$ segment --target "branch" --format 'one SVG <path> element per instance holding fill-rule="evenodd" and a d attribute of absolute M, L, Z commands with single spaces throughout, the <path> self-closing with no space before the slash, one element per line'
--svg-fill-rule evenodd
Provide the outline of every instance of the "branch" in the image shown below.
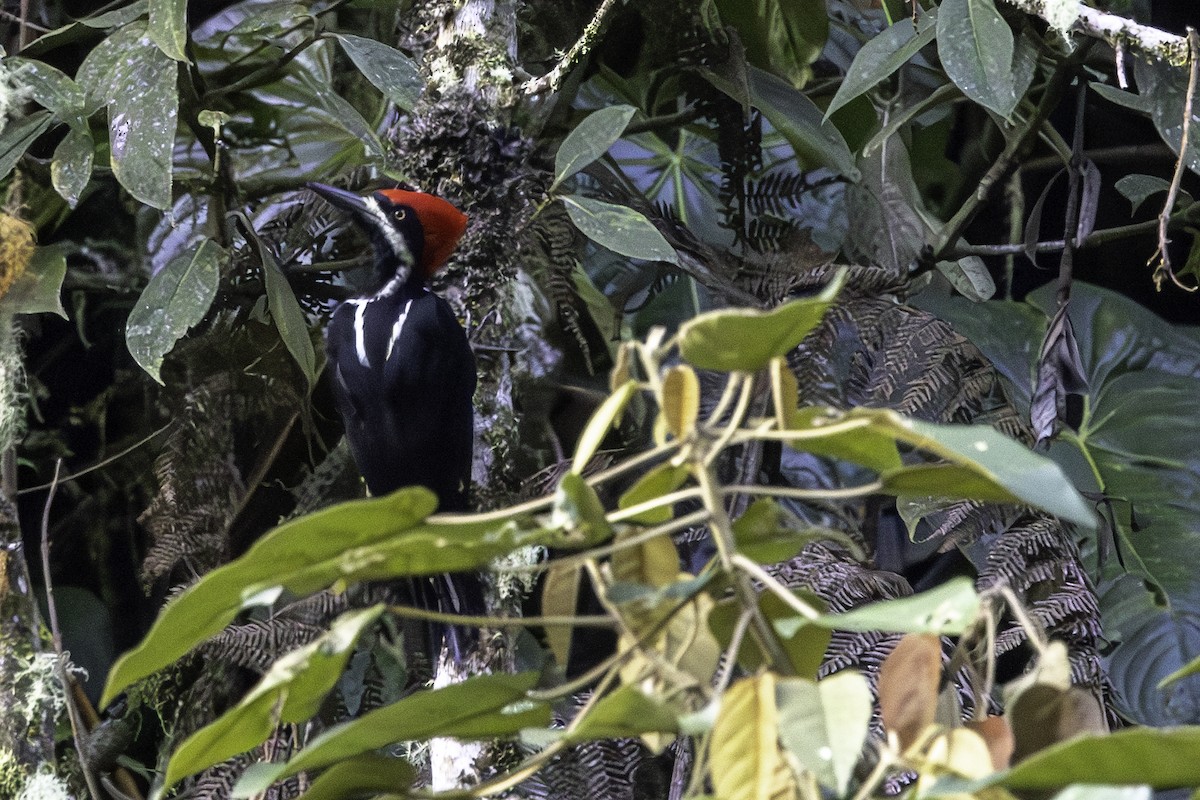
<path fill-rule="evenodd" d="M 585 27 L 579 39 L 560 59 L 556 65 L 545 75 L 528 81 L 520 88 L 525 95 L 533 95 L 557 91 L 568 71 L 581 56 L 589 50 L 605 27 L 609 13 L 616 4 L 616 0 L 603 0 L 592 19 Z"/>
<path fill-rule="evenodd" d="M 1077 16 L 1073 23 L 1069 20 L 1051 12 L 1055 9 L 1063 7 L 1064 3 L 1053 0 L 1004 0 L 1010 5 L 1028 14 L 1044 19 L 1057 29 L 1064 32 L 1078 32 L 1090 37 L 1102 40 L 1119 49 L 1138 50 L 1147 60 L 1164 59 L 1177 66 L 1187 62 L 1188 48 L 1186 38 L 1113 14 L 1087 7 L 1080 3 L 1074 3 L 1075 8 L 1071 9 Z"/>

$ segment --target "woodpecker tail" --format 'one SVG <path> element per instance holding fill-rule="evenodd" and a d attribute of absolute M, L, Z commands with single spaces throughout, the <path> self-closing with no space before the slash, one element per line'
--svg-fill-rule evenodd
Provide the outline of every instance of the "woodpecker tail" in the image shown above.
<path fill-rule="evenodd" d="M 405 589 L 411 596 L 411 601 L 415 606 L 447 614 L 478 616 L 486 613 L 482 581 L 479 574 L 465 572 L 441 574 L 429 577 L 411 579 Z M 436 664 L 443 644 L 448 647 L 456 662 L 461 662 L 478 641 L 478 628 L 474 626 L 448 624 L 432 621 L 428 627 L 428 654 L 432 663 Z"/>

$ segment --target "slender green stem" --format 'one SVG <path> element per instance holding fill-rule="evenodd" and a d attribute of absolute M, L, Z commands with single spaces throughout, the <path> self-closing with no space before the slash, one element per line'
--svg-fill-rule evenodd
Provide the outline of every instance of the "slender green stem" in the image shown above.
<path fill-rule="evenodd" d="M 832 489 L 805 489 L 794 487 L 763 485 L 732 485 L 724 487 L 721 491 L 726 495 L 745 494 L 769 496 L 818 501 L 852 498 L 871 495 L 880 492 L 883 487 L 882 481 L 877 480 L 860 486 Z"/>
<path fill-rule="evenodd" d="M 759 565 L 739 552 L 733 555 L 733 565 L 763 584 L 764 588 L 773 593 L 799 614 L 811 620 L 819 619 L 822 615 L 819 611 L 806 603 L 777 581 L 778 580 Z"/>
<path fill-rule="evenodd" d="M 392 613 L 402 617 L 427 620 L 452 624 L 483 628 L 503 628 L 536 626 L 607 627 L 614 627 L 618 624 L 606 615 L 577 616 L 566 615 L 550 616 L 506 617 L 492 617 L 484 615 L 464 615 L 434 611 L 416 607 L 401 605 L 391 605 L 387 608 Z"/>

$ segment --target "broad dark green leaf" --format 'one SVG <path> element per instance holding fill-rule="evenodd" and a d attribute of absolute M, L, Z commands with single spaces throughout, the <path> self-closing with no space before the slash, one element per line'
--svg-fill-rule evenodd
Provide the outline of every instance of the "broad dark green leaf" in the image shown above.
<path fill-rule="evenodd" d="M 845 669 L 818 682 L 801 678 L 780 679 L 775 687 L 780 719 L 779 734 L 781 743 L 802 765 L 813 773 L 822 785 L 844 797 L 851 774 L 858 761 L 868 732 L 873 706 L 871 686 L 860 673 Z"/>
<path fill-rule="evenodd" d="M 136 0 L 128 5 L 79 20 L 79 24 L 96 29 L 108 29 L 122 26 L 146 14 L 148 9 L 149 0 Z"/>
<path fill-rule="evenodd" d="M 379 41 L 349 34 L 339 33 L 335 37 L 344 51 L 367 80 L 400 108 L 407 111 L 414 107 L 424 89 L 424 82 L 415 63 L 398 50 Z"/>
<path fill-rule="evenodd" d="M 172 156 L 178 113 L 178 94 L 176 88 L 177 63 L 152 43 L 144 23 L 134 22 L 117 31 L 94 48 L 80 67 L 77 79 L 87 93 L 86 114 L 102 106 L 108 105 L 111 162 L 114 174 L 123 187 L 138 200 L 154 208 L 165 210 L 171 206 Z"/>
<path fill-rule="evenodd" d="M 647 733 L 667 732 L 672 733 L 678 731 L 679 725 L 676 712 L 658 700 L 647 696 L 634 686 L 624 686 L 605 696 L 580 720 L 576 728 L 567 734 L 565 738 L 572 743 L 594 740 L 635 737 Z"/>
<path fill-rule="evenodd" d="M 92 172 L 95 146 L 90 130 L 71 128 L 55 150 L 51 166 L 51 178 L 53 187 L 72 209 L 76 206 L 91 177 Z"/>
<path fill-rule="evenodd" d="M 577 195 L 561 197 L 574 224 L 591 240 L 612 251 L 632 258 L 677 263 L 677 255 L 662 235 L 646 217 L 634 209 Z"/>
<path fill-rule="evenodd" d="M 911 17 L 905 17 L 887 28 L 863 45 L 855 57 L 825 113 L 826 120 L 840 108 L 890 76 L 933 40 L 936 34 L 936 9 L 920 16 L 915 27 Z"/>
<path fill-rule="evenodd" d="M 53 120 L 50 111 L 37 111 L 27 117 L 8 124 L 0 136 L 0 180 L 6 178 L 26 151 L 41 134 L 48 129 Z"/>
<path fill-rule="evenodd" d="M 1103 98 L 1115 104 L 1143 114 L 1150 115 L 1153 109 L 1153 97 L 1124 90 L 1097 82 L 1091 82 L 1088 86 Z"/>
<path fill-rule="evenodd" d="M 745 48 L 746 59 L 757 67 L 775 74 L 785 79 L 796 88 L 802 88 L 812 76 L 811 64 L 819 56 L 828 36 L 829 19 L 824 0 L 717 0 L 716 5 L 723 23 L 735 27 Z"/>
<path fill-rule="evenodd" d="M 170 262 L 151 278 L 128 317 L 126 327 L 126 344 L 135 360 L 153 378 L 161 384 L 160 370 L 165 356 L 188 330 L 203 319 L 216 295 L 224 252 L 214 241 L 205 239 Z"/>
<path fill-rule="evenodd" d="M 815 621 L 798 615 L 773 621 L 775 629 L 783 636 L 792 636 L 800 627 L 812 624 L 836 630 L 865 632 L 876 631 L 910 633 L 932 633 L 942 635 L 960 635 L 973 624 L 979 612 L 979 599 L 971 580 L 960 576 L 928 591 L 909 597 L 872 603 L 845 613 L 827 614 Z"/>
<path fill-rule="evenodd" d="M 804 169 L 814 169 L 823 165 L 852 181 L 858 180 L 859 174 L 854 158 L 841 134 L 831 121 L 824 120 L 823 113 L 808 97 L 783 80 L 753 67 L 749 75 L 752 100 L 775 129 L 779 131 L 793 148 Z"/>
<path fill-rule="evenodd" d="M 0 302 L 5 311 L 12 314 L 53 313 L 65 319 L 67 315 L 62 304 L 61 291 L 67 268 L 65 256 L 62 247 L 53 245 L 37 248 L 24 271 L 14 282 Z"/>
<path fill-rule="evenodd" d="M 939 261 L 936 265 L 937 269 L 966 297 L 976 302 L 981 302 L 989 299 L 995 294 L 996 286 L 983 260 L 977 256 L 966 256 L 956 261 Z"/>
<path fill-rule="evenodd" d="M 1134 62 L 1134 72 L 1139 91 L 1150 107 L 1150 116 L 1161 137 L 1178 154 L 1183 138 L 1184 109 L 1188 93 L 1188 71 L 1174 66 L 1163 59 L 1154 59 L 1149 64 L 1139 59 Z M 1189 134 L 1185 165 L 1194 172 L 1200 171 L 1200 137 Z M 1195 131 L 1200 125 L 1200 109 L 1193 104 L 1190 130 Z"/>
<path fill-rule="evenodd" d="M 65 122 L 75 129 L 87 131 L 87 123 L 83 113 L 85 102 L 85 94 L 81 86 L 58 69 L 44 62 L 32 59 L 15 58 L 8 61 L 8 65 L 19 72 L 21 86 L 28 87 L 31 99 L 52 112 L 59 121 Z"/>
<path fill-rule="evenodd" d="M 343 614 L 332 623 L 329 631 L 312 642 L 278 658 L 254 688 L 234 707 L 184 740 L 174 752 L 167 766 L 164 781 L 165 788 L 169 788 L 184 778 L 253 748 L 269 738 L 279 723 L 302 723 L 317 713 L 323 700 L 339 679 L 361 633 L 384 612 L 383 604 Z"/>
<path fill-rule="evenodd" d="M 307 320 L 290 285 L 271 252 L 259 238 L 255 238 L 262 266 L 269 312 L 284 344 L 301 370 L 310 388 L 314 385 L 317 377 L 316 356 Z"/>
<path fill-rule="evenodd" d="M 554 180 L 549 189 L 550 193 L 563 181 L 604 155 L 612 144 L 618 140 L 636 111 L 634 107 L 627 105 L 616 105 L 593 112 L 577 125 L 564 140 L 556 153 Z"/>
<path fill-rule="evenodd" d="M 939 7 L 937 21 L 937 37 L 939 58 L 948 75 L 967 97 L 1006 118 L 1011 114 L 1020 98 L 1014 83 L 1014 38 L 1011 30 L 996 9 L 993 0 L 943 0 Z"/>
<path fill-rule="evenodd" d="M 261 790 L 272 783 L 301 771 L 315 771 L 399 742 L 421 741 L 440 736 L 476 740 L 515 736 L 522 728 L 546 726 L 550 720 L 550 706 L 526 699 L 526 693 L 536 685 L 540 675 L 534 671 L 517 674 L 496 674 L 471 677 L 460 683 L 433 690 L 420 690 L 393 704 L 372 711 L 355 720 L 337 725 L 320 734 L 290 761 L 256 771 L 252 781 L 235 787 L 234 795 L 244 797 Z"/>
<path fill-rule="evenodd" d="M 773 358 L 788 355 L 819 322 L 845 282 L 845 271 L 839 273 L 817 296 L 794 300 L 768 311 L 744 308 L 719 310 L 698 315 L 684 324 L 679 331 L 679 350 L 684 360 L 701 369 L 754 372 L 765 367 Z"/>
<path fill-rule="evenodd" d="M 1160 690 L 1159 681 L 1200 655 L 1200 630 L 1179 620 L 1200 614 L 1200 586 L 1195 579 L 1194 554 L 1200 547 L 1200 502 L 1194 489 L 1200 479 L 1200 431 L 1195 424 L 1195 399 L 1200 393 L 1200 332 L 1195 327 L 1166 323 L 1133 300 L 1077 281 L 1072 288 L 1071 313 L 1089 387 L 1078 432 L 1063 431 L 1049 454 L 1070 471 L 1079 487 L 1112 497 L 1113 522 L 1125 569 L 1092 546 L 1093 572 L 1104 575 L 1098 589 L 1107 638 L 1120 643 L 1107 659 L 1108 672 L 1127 713 L 1148 724 L 1167 725 L 1200 719 L 1200 691 L 1194 681 L 1182 681 Z M 969 304 L 959 299 L 922 296 L 920 303 L 951 322 L 996 364 L 1023 414 L 1029 413 L 1033 360 L 1057 305 L 1053 286 L 1032 292 L 1024 303 Z"/>
<path fill-rule="evenodd" d="M 1115 183 L 1115 188 L 1132 203 L 1131 214 L 1136 214 L 1141 205 L 1150 197 L 1169 190 L 1170 182 L 1161 177 L 1141 174 L 1130 174 L 1122 177 Z"/>
<path fill-rule="evenodd" d="M 187 62 L 186 48 L 187 40 L 187 0 L 150 0 L 148 33 L 151 39 L 165 55 L 176 61 Z"/>

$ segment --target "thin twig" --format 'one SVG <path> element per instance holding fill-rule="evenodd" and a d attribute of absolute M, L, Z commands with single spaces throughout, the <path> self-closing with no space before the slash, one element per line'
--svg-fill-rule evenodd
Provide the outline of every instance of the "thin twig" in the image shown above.
<path fill-rule="evenodd" d="M 51 578 L 49 519 L 63 460 L 57 459 L 54 474 L 43 510 L 41 525 L 41 558 L 48 616 L 55 653 L 55 673 L 62 686 L 75 747 L 88 788 L 94 798 L 102 798 L 96 776 L 86 757 L 85 741 L 87 730 L 76 705 L 72 688 L 73 680 L 65 668 L 66 658 L 64 651 Z"/>
<path fill-rule="evenodd" d="M 21 489 L 17 493 L 17 495 L 24 495 L 49 489 L 55 486 L 70 482 L 90 473 L 101 469 L 131 453 L 165 432 L 173 425 L 175 421 L 171 421 L 149 434 L 145 437 L 115 454 L 79 471 L 47 483 Z"/>
<path fill-rule="evenodd" d="M 457 625 L 485 628 L 497 628 L 541 626 L 615 627 L 618 623 L 606 615 L 591 615 L 573 616 L 569 615 L 512 617 L 494 617 L 483 615 L 464 615 L 434 611 L 418 607 L 402 605 L 388 605 L 389 611 L 398 616 Z"/>
<path fill-rule="evenodd" d="M 1178 194 L 1186 164 L 1189 159 L 1188 152 L 1191 141 L 1191 124 L 1193 112 L 1193 104 L 1200 78 L 1200 40 L 1195 29 L 1188 27 L 1187 39 L 1190 65 L 1188 87 L 1184 102 L 1181 138 L 1178 158 L 1163 209 L 1158 218 L 1158 250 L 1147 263 L 1153 263 L 1157 255 L 1159 259 L 1152 276 L 1156 287 L 1161 292 L 1163 281 L 1168 277 L 1178 288 L 1191 292 L 1196 291 L 1200 286 L 1188 286 L 1180 281 L 1171 266 L 1169 254 L 1168 226 Z"/>

